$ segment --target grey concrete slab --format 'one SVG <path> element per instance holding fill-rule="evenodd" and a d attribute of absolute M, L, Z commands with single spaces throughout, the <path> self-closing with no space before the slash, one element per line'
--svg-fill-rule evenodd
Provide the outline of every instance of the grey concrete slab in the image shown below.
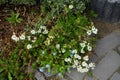
<path fill-rule="evenodd" d="M 37 71 L 36 70 L 34 77 L 35 75 L 36 80 L 45 80 L 45 79 L 41 73 Z"/>
<path fill-rule="evenodd" d="M 114 74 L 110 80 L 120 80 L 120 74 L 117 72 L 115 73 Z"/>
<path fill-rule="evenodd" d="M 97 65 L 94 71 L 93 71 L 96 77 L 101 80 L 107 80 L 115 71 L 116 70 L 120 67 L 120 55 L 114 51 L 109 51 L 109 52 L 99 63 L 98 65 L 97 63 Z"/>
<path fill-rule="evenodd" d="M 95 60 L 98 61 L 96 60 L 97 58 L 98 59 L 106 54 L 106 52 L 107 52 L 112 49 L 115 48 L 119 43 L 120 45 L 120 33 L 116 32 L 114 32 L 109 35 L 101 39 L 97 42 L 96 42 L 95 46 L 96 44 L 96 49 L 95 47 L 94 51 L 97 55 L 97 57 Z"/>
<path fill-rule="evenodd" d="M 79 72 L 75 69 L 73 69 L 72 68 L 71 73 L 67 73 L 66 75 L 70 77 L 72 80 L 83 80 L 83 78 L 85 74 Z"/>

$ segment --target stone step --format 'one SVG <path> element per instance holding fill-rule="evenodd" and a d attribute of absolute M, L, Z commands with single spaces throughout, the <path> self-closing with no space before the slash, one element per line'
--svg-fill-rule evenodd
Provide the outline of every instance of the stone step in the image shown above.
<path fill-rule="evenodd" d="M 96 54 L 97 55 L 92 55 L 91 57 L 91 61 L 95 62 L 99 60 L 101 57 L 105 56 L 108 51 L 115 48 L 116 46 L 120 44 L 120 33 L 118 32 L 114 32 L 109 35 L 101 39 L 97 42 L 96 42 L 95 46 L 96 44 L 96 49 L 95 47 L 94 51 Z"/>
<path fill-rule="evenodd" d="M 96 79 L 101 80 L 106 80 L 117 70 L 120 66 L 120 55 L 114 51 L 112 50 L 110 50 L 107 54 L 96 66 L 95 71 L 94 69 L 93 73 L 96 78 Z M 86 77 L 86 80 L 93 80 L 88 77 Z"/>
<path fill-rule="evenodd" d="M 120 74 L 117 72 L 115 73 L 114 74 L 110 80 L 120 80 Z"/>

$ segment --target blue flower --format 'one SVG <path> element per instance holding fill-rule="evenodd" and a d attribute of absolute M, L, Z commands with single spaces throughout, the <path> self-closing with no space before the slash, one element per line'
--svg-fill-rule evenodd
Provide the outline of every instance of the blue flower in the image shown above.
<path fill-rule="evenodd" d="M 44 72 L 44 67 L 40 67 L 39 70 L 40 72 Z"/>
<path fill-rule="evenodd" d="M 73 51 L 71 51 L 71 54 L 75 54 L 75 52 Z"/>
<path fill-rule="evenodd" d="M 58 76 L 62 76 L 62 73 L 58 73 Z"/>
<path fill-rule="evenodd" d="M 73 55 L 71 52 L 70 57 L 73 57 L 74 54 Z"/>
<path fill-rule="evenodd" d="M 68 71 L 70 71 L 70 68 L 67 68 Z"/>
<path fill-rule="evenodd" d="M 46 64 L 46 68 L 50 68 L 50 65 L 48 64 Z"/>

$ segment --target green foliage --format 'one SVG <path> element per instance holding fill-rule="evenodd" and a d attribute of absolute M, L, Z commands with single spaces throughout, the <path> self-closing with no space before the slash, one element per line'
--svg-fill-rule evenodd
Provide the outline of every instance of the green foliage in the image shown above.
<path fill-rule="evenodd" d="M 62 13 L 63 14 L 65 14 L 69 12 L 73 14 L 78 14 L 83 13 L 83 12 L 86 8 L 86 3 L 87 3 L 91 0 L 71 0 L 73 1 L 69 0 L 45 0 L 41 1 L 41 2 L 43 6 L 41 6 L 41 10 L 43 13 L 44 14 L 47 12 L 51 12 L 51 16 L 53 17 L 58 16 Z"/>
<path fill-rule="evenodd" d="M 24 63 L 22 62 L 24 58 L 21 58 L 26 54 L 22 53 L 22 50 L 20 54 L 19 49 L 20 45 L 19 47 L 15 48 L 15 50 L 13 50 L 12 54 L 11 52 L 8 58 L 2 57 L 0 60 L 0 67 L 2 68 L 0 72 L 1 76 L 0 74 L 0 79 L 3 80 L 7 80 L 5 79 L 10 80 L 25 80 L 25 78 L 29 78 L 30 77 L 27 72 L 26 74 L 25 71 L 26 69 L 27 71 L 27 67 L 26 66 L 28 65 L 28 61 L 27 61 Z M 20 55 L 21 53 L 21 57 Z M 33 78 L 32 80 L 34 80 Z M 6 77 L 7 76 L 9 77 Z"/>
<path fill-rule="evenodd" d="M 34 0 L 10 0 L 9 2 L 12 4 L 17 5 L 23 4 L 28 5 L 35 5 L 36 3 L 36 1 Z M 0 0 L 0 5 L 5 3 L 9 1 L 8 0 Z"/>
<path fill-rule="evenodd" d="M 11 11 L 11 13 L 10 17 L 7 17 L 6 20 L 10 22 L 8 23 L 11 23 L 15 25 L 18 23 L 21 23 L 22 22 L 22 18 L 19 18 L 19 13 L 14 13 L 14 11 Z"/>
<path fill-rule="evenodd" d="M 36 3 L 35 0 L 11 0 L 11 4 L 12 3 L 16 5 L 23 4 L 30 5 L 34 5 Z"/>
<path fill-rule="evenodd" d="M 0 5 L 6 3 L 8 1 L 6 0 L 0 0 Z"/>
<path fill-rule="evenodd" d="M 87 75 L 91 77 L 93 77 L 93 71 L 89 70 L 91 71 L 87 72 Z"/>
<path fill-rule="evenodd" d="M 8 80 L 12 80 L 12 77 L 10 73 L 8 73 Z"/>
<path fill-rule="evenodd" d="M 92 9 L 90 12 L 90 16 L 96 18 L 98 15 L 99 14 L 95 13 Z"/>
<path fill-rule="evenodd" d="M 14 46 L 11 45 L 12 50 L 11 51 L 8 56 L 9 57 L 1 57 L 0 62 L 0 66 L 3 68 L 0 68 L 0 79 L 6 80 L 6 76 L 8 76 L 7 79 L 10 80 L 28 80 L 26 79 L 34 80 L 32 72 L 34 69 L 38 69 L 42 72 L 46 71 L 51 72 L 58 75 L 63 77 L 63 76 L 66 72 L 70 72 L 70 68 L 72 68 L 75 63 L 75 60 L 79 62 L 77 66 L 77 67 L 81 66 L 81 68 L 85 68 L 86 67 L 82 65 L 83 60 L 87 64 L 89 64 L 88 61 L 83 59 L 83 57 L 90 55 L 92 49 L 90 50 L 87 48 L 89 47 L 93 48 L 95 40 L 95 34 L 97 34 L 97 30 L 92 22 L 84 13 L 86 3 L 88 3 L 88 0 L 72 0 L 74 1 L 68 0 L 43 0 L 41 6 L 41 12 L 43 13 L 43 17 L 40 17 L 40 20 L 31 27 L 33 27 L 32 29 L 28 29 L 17 37 L 15 33 L 12 36 L 13 43 L 17 44 Z M 19 14 L 12 11 L 11 16 L 7 18 L 8 21 L 13 24 L 20 23 L 23 19 L 19 18 Z M 74 58 L 75 54 L 77 54 L 81 59 Z M 17 3 L 16 1 L 19 3 L 23 0 L 14 0 L 15 3 Z M 71 62 L 67 62 L 64 60 L 69 58 Z M 81 46 L 81 44 L 83 44 L 86 46 Z M 35 14 L 33 10 L 32 14 Z M 87 33 L 89 31 L 92 33 Z M 53 25 L 52 21 L 53 22 L 55 23 Z M 0 53 L 3 54 L 5 53 Z M 93 67 L 94 69 L 94 64 Z"/>

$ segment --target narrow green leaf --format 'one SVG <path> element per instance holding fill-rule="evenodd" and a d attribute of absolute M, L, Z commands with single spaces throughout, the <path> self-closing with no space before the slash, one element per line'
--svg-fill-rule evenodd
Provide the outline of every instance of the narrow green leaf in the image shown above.
<path fill-rule="evenodd" d="M 12 77 L 10 73 L 8 73 L 8 79 L 11 80 L 12 80 Z"/>

